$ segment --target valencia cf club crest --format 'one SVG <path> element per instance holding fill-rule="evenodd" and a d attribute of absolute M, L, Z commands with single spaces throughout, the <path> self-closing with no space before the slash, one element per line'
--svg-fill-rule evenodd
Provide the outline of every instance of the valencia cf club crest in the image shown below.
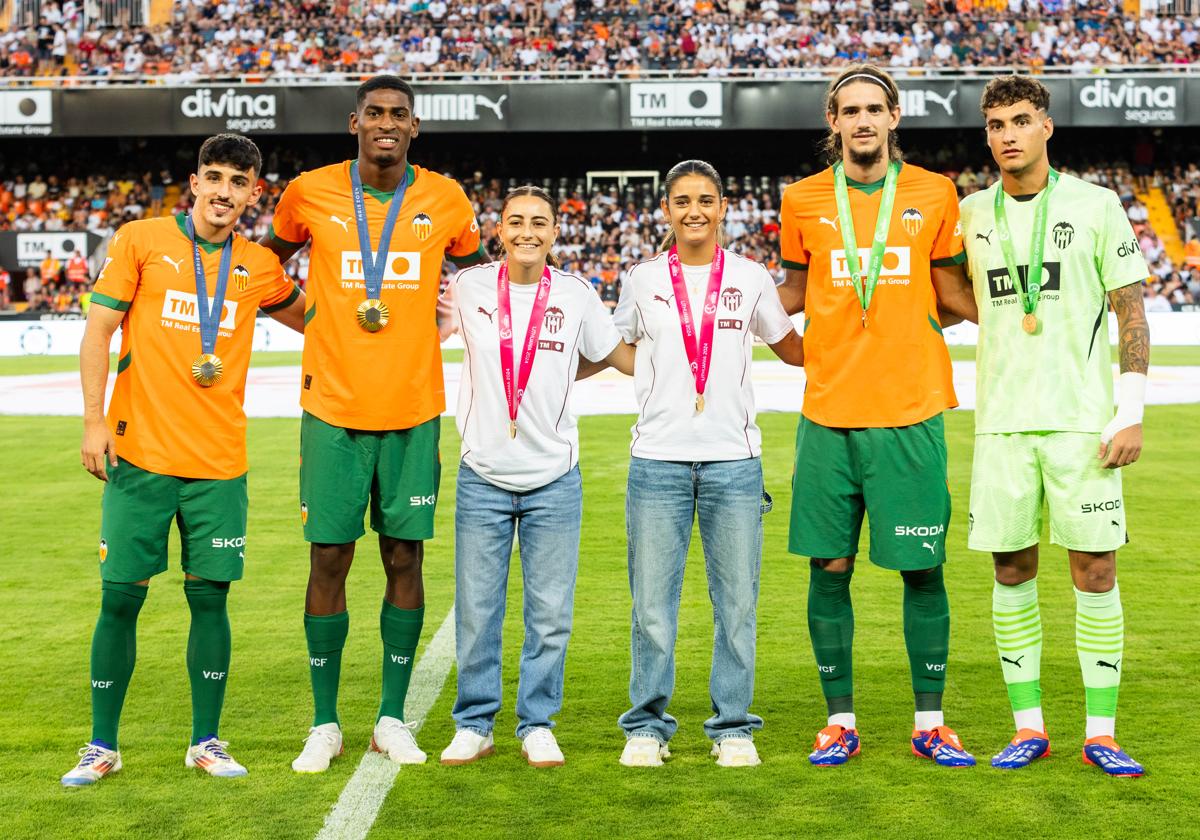
<path fill-rule="evenodd" d="M 101 538 L 99 545 L 99 559 L 100 563 L 104 563 L 107 557 L 108 551 L 107 541 Z"/>
<path fill-rule="evenodd" d="M 300 507 L 300 514 L 302 525 L 306 525 L 308 517 L 308 508 L 307 503 L 302 501 Z"/>
<path fill-rule="evenodd" d="M 1055 245 L 1060 249 L 1065 249 L 1072 243 L 1074 236 L 1074 229 L 1072 225 L 1067 222 L 1058 222 L 1052 230 L 1052 234 Z"/>
<path fill-rule="evenodd" d="M 423 241 L 427 240 L 432 233 L 433 225 L 431 217 L 424 213 L 418 213 L 414 218 L 412 224 L 412 229 L 418 240 Z"/>
<path fill-rule="evenodd" d="M 250 277 L 248 269 L 243 265 L 239 264 L 232 270 L 232 276 L 236 289 L 240 292 L 244 292 L 247 290 Z"/>
<path fill-rule="evenodd" d="M 723 290 L 721 294 L 722 302 L 726 309 L 731 311 L 735 311 L 739 309 L 742 303 L 742 294 L 740 290 L 735 287 L 730 287 Z"/>
<path fill-rule="evenodd" d="M 913 237 L 917 236 L 923 227 L 924 221 L 923 215 L 917 208 L 909 208 L 904 210 L 901 216 L 902 225 L 908 234 Z"/>
<path fill-rule="evenodd" d="M 544 317 L 544 328 L 552 334 L 556 334 L 563 326 L 565 319 L 564 313 L 559 307 L 553 306 L 546 309 Z"/>

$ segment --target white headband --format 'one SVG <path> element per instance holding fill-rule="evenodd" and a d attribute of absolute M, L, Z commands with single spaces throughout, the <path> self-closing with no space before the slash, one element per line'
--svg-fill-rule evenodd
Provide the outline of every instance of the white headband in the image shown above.
<path fill-rule="evenodd" d="M 890 94 L 890 89 L 885 81 L 876 76 L 865 73 L 855 73 L 844 78 L 834 87 L 831 93 L 835 93 L 845 84 L 855 79 L 865 79 L 875 83 L 881 86 Z"/>

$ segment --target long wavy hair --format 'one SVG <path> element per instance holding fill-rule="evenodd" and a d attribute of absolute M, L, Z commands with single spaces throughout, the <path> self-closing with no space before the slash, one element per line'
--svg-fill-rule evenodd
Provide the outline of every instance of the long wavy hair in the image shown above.
<path fill-rule="evenodd" d="M 864 63 L 848 65 L 831 82 L 826 91 L 826 110 L 828 115 L 836 115 L 838 107 L 838 93 L 842 86 L 853 81 L 863 81 L 877 84 L 885 91 L 886 105 L 890 112 L 899 106 L 899 92 L 895 82 L 887 72 L 874 65 Z M 822 151 L 828 165 L 832 165 L 841 160 L 843 156 L 841 135 L 831 127 L 822 144 Z M 887 142 L 888 157 L 891 161 L 903 161 L 903 154 L 899 145 L 898 131 L 890 130 Z"/>

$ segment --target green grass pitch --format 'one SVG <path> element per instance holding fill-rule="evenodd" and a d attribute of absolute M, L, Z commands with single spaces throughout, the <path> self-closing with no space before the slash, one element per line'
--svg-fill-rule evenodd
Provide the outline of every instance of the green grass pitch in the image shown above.
<path fill-rule="evenodd" d="M 1084 700 L 1073 641 L 1073 599 L 1062 550 L 1044 551 L 1040 589 L 1045 632 L 1044 703 L 1055 754 L 1025 771 L 1004 774 L 985 765 L 1013 728 L 990 630 L 990 563 L 964 546 L 973 417 L 952 411 L 947 422 L 955 513 L 948 541 L 953 634 L 946 700 L 947 716 L 983 765 L 969 770 L 944 770 L 910 755 L 911 697 L 902 640 L 899 578 L 862 562 L 855 579 L 857 708 L 864 752 L 846 768 L 816 770 L 805 759 L 825 713 L 806 633 L 806 563 L 785 553 L 794 414 L 763 414 L 765 475 L 776 509 L 766 517 L 755 709 L 767 722 L 757 741 L 765 763 L 748 771 L 713 767 L 700 724 L 709 713 L 707 685 L 712 623 L 696 538 L 684 588 L 674 713 L 682 722 L 668 767 L 637 771 L 616 764 L 623 740 L 615 721 L 626 705 L 629 620 L 623 515 L 629 417 L 588 417 L 581 421 L 585 511 L 575 624 L 558 733 L 568 764 L 543 772 L 525 767 L 512 732 L 520 615 L 519 573 L 512 574 L 505 638 L 505 707 L 497 723 L 497 754 L 472 767 L 442 768 L 435 758 L 452 736 L 453 672 L 418 738 L 432 763 L 401 771 L 370 836 L 673 837 L 1195 837 L 1200 747 L 1194 700 L 1200 674 L 1195 563 L 1195 437 L 1200 407 L 1149 407 L 1144 458 L 1125 475 L 1133 543 L 1120 555 L 1128 670 L 1122 688 L 1118 737 L 1149 770 L 1142 780 L 1112 780 L 1080 764 Z M 374 544 L 364 538 L 349 584 L 351 635 L 344 660 L 340 710 L 347 738 L 346 754 L 323 776 L 296 776 L 289 768 L 309 724 L 310 700 L 301 615 L 307 568 L 296 503 L 297 421 L 250 420 L 250 518 L 247 576 L 230 595 L 234 653 L 222 733 L 251 774 L 244 780 L 217 780 L 182 767 L 191 716 L 184 657 L 188 617 L 177 566 L 155 579 L 140 621 L 138 662 L 120 731 L 125 770 L 92 789 L 64 791 L 57 782 L 89 735 L 88 651 L 99 599 L 96 559 L 100 485 L 79 467 L 77 419 L 0 417 L 7 454 L 0 469 L 4 498 L 0 534 L 0 729 L 7 737 L 0 759 L 0 798 L 9 837 L 137 836 L 144 837 L 311 838 L 365 750 L 376 710 L 380 678 L 378 616 L 383 581 Z M 447 419 L 442 443 L 445 469 L 437 538 L 426 547 L 427 641 L 451 605 L 453 488 L 458 439 Z"/>

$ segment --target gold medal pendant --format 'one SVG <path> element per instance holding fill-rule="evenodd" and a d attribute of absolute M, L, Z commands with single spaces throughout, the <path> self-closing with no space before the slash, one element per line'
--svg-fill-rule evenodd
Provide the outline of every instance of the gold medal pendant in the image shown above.
<path fill-rule="evenodd" d="M 192 375 L 195 381 L 202 387 L 210 387 L 221 380 L 223 373 L 223 364 L 220 358 L 214 354 L 202 354 L 192 365 Z"/>
<path fill-rule="evenodd" d="M 696 397 L 695 405 L 697 414 L 702 413 L 705 407 L 705 403 L 704 396 L 701 394 Z"/>
<path fill-rule="evenodd" d="M 1022 329 L 1028 334 L 1032 335 L 1037 332 L 1039 325 L 1036 315 L 1032 313 L 1026 313 L 1021 321 Z"/>
<path fill-rule="evenodd" d="M 508 430 L 510 439 L 515 439 L 517 432 L 517 425 L 515 420 L 510 420 L 509 426 Z"/>
<path fill-rule="evenodd" d="M 378 299 L 370 298 L 359 304 L 356 311 L 356 315 L 359 326 L 367 332 L 376 332 L 384 328 L 389 321 L 390 313 L 387 305 Z"/>

